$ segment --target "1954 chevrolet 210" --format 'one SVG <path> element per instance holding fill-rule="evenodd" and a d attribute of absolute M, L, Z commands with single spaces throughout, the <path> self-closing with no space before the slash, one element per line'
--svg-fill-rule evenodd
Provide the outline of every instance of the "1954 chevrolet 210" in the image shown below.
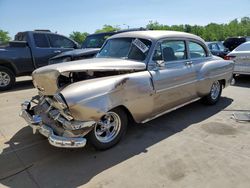
<path fill-rule="evenodd" d="M 39 90 L 37 96 L 33 97 L 31 101 L 25 101 L 22 105 L 21 115 L 33 129 L 34 132 L 39 132 L 48 138 L 49 143 L 56 147 L 75 148 L 84 147 L 88 139 L 96 149 L 107 149 L 117 144 L 125 133 L 129 119 L 139 123 L 144 123 L 163 114 L 200 99 L 207 104 L 215 104 L 220 98 L 222 89 L 232 82 L 233 63 L 211 55 L 204 42 L 200 37 L 187 33 L 168 31 L 135 31 L 114 35 L 107 40 L 95 58 L 91 59 L 68 62 L 60 64 L 51 65 L 37 69 L 32 74 L 34 86 Z"/>

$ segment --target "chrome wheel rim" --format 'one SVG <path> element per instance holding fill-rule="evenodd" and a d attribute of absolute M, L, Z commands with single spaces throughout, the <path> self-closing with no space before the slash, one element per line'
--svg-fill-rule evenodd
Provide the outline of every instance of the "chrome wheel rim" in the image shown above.
<path fill-rule="evenodd" d="M 103 143 L 107 143 L 112 141 L 116 138 L 120 131 L 121 127 L 121 120 L 119 116 L 119 115 L 114 112 L 108 112 L 102 119 L 99 123 L 96 124 L 95 129 L 95 135 L 98 141 L 102 142 Z"/>
<path fill-rule="evenodd" d="M 8 85 L 9 85 L 11 79 L 9 75 L 5 72 L 0 72 L 0 87 L 4 87 Z"/>
<path fill-rule="evenodd" d="M 221 85 L 220 87 L 220 83 L 221 82 L 217 81 L 212 84 L 211 93 L 211 98 L 214 100 L 216 100 L 218 97 L 220 93 Z"/>

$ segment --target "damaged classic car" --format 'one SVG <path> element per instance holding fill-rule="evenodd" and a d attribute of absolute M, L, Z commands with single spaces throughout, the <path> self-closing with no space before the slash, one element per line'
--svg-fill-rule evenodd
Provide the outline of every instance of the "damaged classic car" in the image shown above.
<path fill-rule="evenodd" d="M 188 33 L 169 31 L 134 31 L 114 35 L 107 40 L 95 58 L 75 61 L 46 66 L 35 70 L 32 75 L 34 85 L 38 90 L 38 95 L 33 97 L 30 101 L 25 101 L 22 105 L 21 115 L 33 129 L 34 132 L 38 132 L 47 137 L 50 144 L 57 147 L 72 148 L 84 147 L 88 139 L 96 149 L 107 149 L 118 143 L 125 134 L 129 122 L 144 123 L 168 112 L 200 99 L 207 104 L 215 104 L 220 98 L 222 89 L 232 82 L 233 63 L 211 55 L 204 42 L 200 37 Z"/>

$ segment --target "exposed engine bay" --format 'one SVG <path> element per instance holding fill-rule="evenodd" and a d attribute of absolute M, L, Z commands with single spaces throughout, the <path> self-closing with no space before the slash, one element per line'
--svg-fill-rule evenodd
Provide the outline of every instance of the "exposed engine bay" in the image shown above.
<path fill-rule="evenodd" d="M 66 73 L 62 73 L 58 78 L 58 85 L 60 89 L 62 87 L 68 85 L 75 82 L 92 79 L 104 77 L 111 76 L 119 75 L 124 74 L 135 72 L 134 70 L 130 70 L 128 71 L 93 71 L 75 72 Z"/>

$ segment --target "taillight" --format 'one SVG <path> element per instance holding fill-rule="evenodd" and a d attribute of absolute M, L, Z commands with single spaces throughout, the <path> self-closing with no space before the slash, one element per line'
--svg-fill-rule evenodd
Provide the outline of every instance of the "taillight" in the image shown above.
<path fill-rule="evenodd" d="M 223 58 L 226 60 L 232 60 L 236 57 L 234 56 L 232 56 L 228 55 Z"/>

